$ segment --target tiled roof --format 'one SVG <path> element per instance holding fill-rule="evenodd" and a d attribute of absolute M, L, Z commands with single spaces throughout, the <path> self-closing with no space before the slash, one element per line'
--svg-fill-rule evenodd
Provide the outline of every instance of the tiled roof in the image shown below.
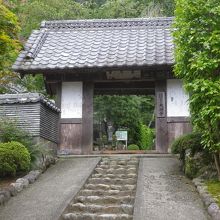
<path fill-rule="evenodd" d="M 122 19 L 100 20 L 80 20 L 58 21 L 50 21 L 42 22 L 40 30 L 34 30 L 26 44 L 25 50 L 21 52 L 12 68 L 16 71 L 30 71 L 42 70 L 42 71 L 59 69 L 96 68 L 129 67 L 135 66 L 172 65 L 174 62 L 173 49 L 174 47 L 171 32 L 171 26 L 173 18 L 137 18 L 133 19 Z"/>
<path fill-rule="evenodd" d="M 0 94 L 0 105 L 11 104 L 19 103 L 20 104 L 29 103 L 33 103 L 40 102 L 47 106 L 51 109 L 57 112 L 60 112 L 60 109 L 54 105 L 56 104 L 51 100 L 50 100 L 41 94 L 37 93 L 20 93 L 18 94 Z"/>

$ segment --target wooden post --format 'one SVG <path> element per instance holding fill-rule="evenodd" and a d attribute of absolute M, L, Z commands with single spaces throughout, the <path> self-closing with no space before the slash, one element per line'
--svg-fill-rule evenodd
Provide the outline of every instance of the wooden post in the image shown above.
<path fill-rule="evenodd" d="M 61 109 L 61 96 L 62 84 L 60 81 L 58 84 L 57 82 L 56 91 L 56 98 L 55 102 L 57 107 Z M 60 146 L 60 139 L 61 133 L 60 129 L 61 131 L 60 126 L 60 120 L 61 114 L 59 114 L 59 118 L 57 126 L 58 126 L 58 138 L 57 136 L 58 143 L 59 148 Z"/>
<path fill-rule="evenodd" d="M 77 81 L 79 82 L 62 82 L 62 86 L 61 87 L 59 96 L 61 101 L 60 102 L 61 107 L 60 130 L 60 140 L 59 149 L 58 153 L 63 154 L 81 154 L 82 152 L 81 142 L 82 138 L 82 103 L 82 86 L 81 82 Z M 62 114 L 63 112 L 63 116 L 62 118 Z"/>
<path fill-rule="evenodd" d="M 94 87 L 94 83 L 92 82 L 84 82 L 83 85 L 83 103 L 82 122 L 82 154 L 89 154 L 92 152 L 93 148 L 93 103 Z"/>
<path fill-rule="evenodd" d="M 167 120 L 167 116 L 166 97 L 166 80 L 159 80 L 155 82 L 155 86 L 156 102 L 156 150 L 161 153 L 167 153 L 168 149 L 168 137 Z"/>

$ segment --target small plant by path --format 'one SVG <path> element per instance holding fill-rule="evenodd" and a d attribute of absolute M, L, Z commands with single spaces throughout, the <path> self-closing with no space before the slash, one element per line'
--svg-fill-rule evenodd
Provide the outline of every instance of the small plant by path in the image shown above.
<path fill-rule="evenodd" d="M 220 207 L 220 182 L 217 180 L 209 180 L 211 181 L 207 181 L 206 184 L 208 192 L 211 194 L 216 201 L 216 202 Z"/>

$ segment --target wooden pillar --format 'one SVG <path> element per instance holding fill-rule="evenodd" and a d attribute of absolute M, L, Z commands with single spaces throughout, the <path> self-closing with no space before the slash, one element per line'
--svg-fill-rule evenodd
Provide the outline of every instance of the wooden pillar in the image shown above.
<path fill-rule="evenodd" d="M 83 102 L 82 121 L 82 145 L 81 143 L 82 149 L 82 154 L 89 154 L 92 152 L 93 148 L 93 103 L 94 87 L 94 83 L 92 82 L 84 82 L 83 85 Z"/>
<path fill-rule="evenodd" d="M 168 136 L 167 121 L 167 117 L 166 98 L 166 80 L 159 80 L 155 82 L 155 86 L 156 102 L 156 150 L 161 153 L 167 153 L 168 149 Z"/>
<path fill-rule="evenodd" d="M 59 125 L 60 123 L 59 129 L 60 127 L 59 136 L 60 136 L 59 149 L 58 154 L 82 154 L 81 139 L 82 141 L 82 111 L 83 93 L 82 82 L 76 82 L 62 82 L 58 91 L 58 100 L 57 98 L 58 103 L 61 107 L 61 115 Z"/>
<path fill-rule="evenodd" d="M 58 84 L 57 82 L 56 91 L 56 97 L 55 101 L 56 105 L 60 110 L 61 108 L 61 96 L 62 84 L 60 81 Z M 60 136 L 61 132 L 60 129 L 61 131 L 60 126 L 60 120 L 61 114 L 59 114 L 58 127 L 58 138 L 57 136 L 58 144 L 59 148 L 60 146 Z M 60 149 L 57 149 L 57 154 L 59 150 Z"/>

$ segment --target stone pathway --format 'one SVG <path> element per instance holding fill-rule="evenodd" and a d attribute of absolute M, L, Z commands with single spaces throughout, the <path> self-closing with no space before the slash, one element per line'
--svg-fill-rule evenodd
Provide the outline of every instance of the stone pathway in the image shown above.
<path fill-rule="evenodd" d="M 85 182 L 101 158 L 83 158 L 63 159 L 59 160 L 57 164 L 51 167 L 43 174 L 39 178 L 35 183 L 31 185 L 16 196 L 12 198 L 7 202 L 5 206 L 0 207 L 0 220 L 54 220 L 58 219 L 66 207 L 77 193 Z"/>
<path fill-rule="evenodd" d="M 85 185 L 82 189 L 70 204 L 60 219 L 67 220 L 133 220 L 133 212 L 137 178 L 138 164 L 138 159 L 134 157 L 128 157 L 123 159 L 119 158 L 103 158 L 99 165 L 95 169 L 94 173 L 92 175 L 88 180 Z"/>
<path fill-rule="evenodd" d="M 99 164 L 100 158 L 78 158 L 62 159 L 54 166 L 50 168 L 32 185 L 23 191 L 15 197 L 11 198 L 7 204 L 0 208 L 0 220 L 55 220 L 59 219 L 88 220 L 192 220 L 209 220 L 209 217 L 203 204 L 193 184 L 179 172 L 179 161 L 175 158 L 163 158 L 160 156 L 157 158 L 141 158 L 140 161 L 133 155 L 131 157 L 125 156 L 104 157 Z M 139 164 L 139 172 L 137 177 L 138 162 Z M 95 167 L 95 171 L 91 174 Z"/>
<path fill-rule="evenodd" d="M 172 158 L 142 158 L 140 161 L 140 168 L 138 176 L 138 182 L 134 214 L 134 220 L 208 220 L 209 217 L 197 192 L 192 182 L 180 174 L 179 163 L 178 159 Z"/>

